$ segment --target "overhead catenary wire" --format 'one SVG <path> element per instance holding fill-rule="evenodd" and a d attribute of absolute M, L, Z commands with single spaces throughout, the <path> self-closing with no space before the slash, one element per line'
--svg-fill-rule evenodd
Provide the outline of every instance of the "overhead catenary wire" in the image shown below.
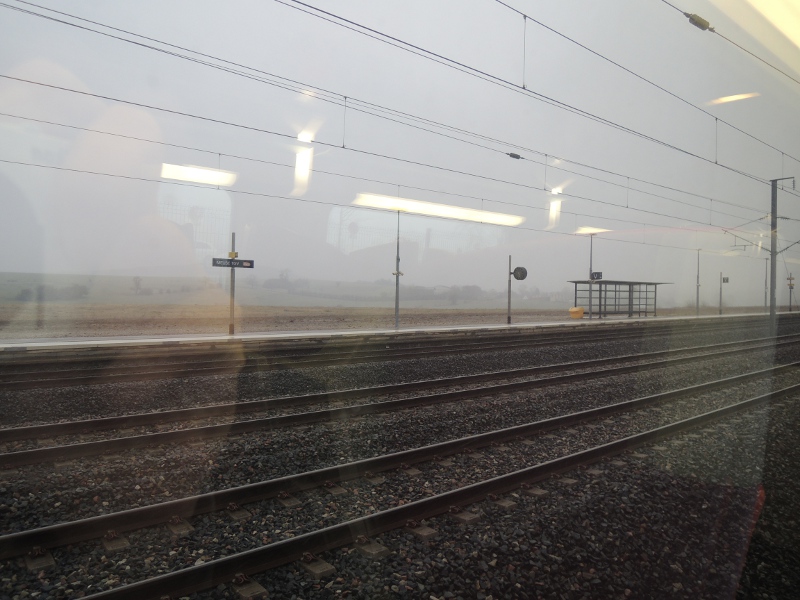
<path fill-rule="evenodd" d="M 337 25 L 427 59 L 513 91 L 534 98 L 538 100 L 647 140 L 675 151 L 767 185 L 768 180 L 755 175 L 715 161 L 691 151 L 674 145 L 654 137 L 570 105 L 540 93 L 522 87 L 510 81 L 476 68 L 389 35 L 299 0 L 273 0 L 278 3 Z"/>
<path fill-rule="evenodd" d="M 455 174 L 468 176 L 491 181 L 497 183 L 509 185 L 526 189 L 538 191 L 542 189 L 532 185 L 490 177 L 472 172 L 461 171 L 438 165 L 389 156 L 362 150 L 352 147 L 340 147 L 336 144 L 314 141 L 309 143 L 311 143 L 352 152 L 361 153 L 386 159 L 393 160 L 433 169 L 441 170 Z M 658 216 L 684 222 L 690 222 L 704 225 L 708 224 L 714 226 L 711 222 L 707 223 L 687 218 L 688 217 L 680 217 L 646 209 L 630 207 L 615 203 L 577 195 L 566 192 L 563 192 L 558 195 L 576 199 L 598 203 L 626 210 Z M 100 97 L 138 106 L 143 106 L 157 110 L 163 110 L 183 116 L 200 119 L 222 124 L 235 126 L 275 135 L 281 137 L 294 139 L 294 137 L 288 134 L 282 134 L 268 130 L 237 124 L 183 112 L 146 105 L 140 105 L 134 102 L 117 99 L 109 97 L 102 96 Z M 222 153 L 218 151 L 210 150 L 203 150 L 186 146 L 182 146 L 174 145 L 177 147 L 208 152 L 216 155 L 247 160 L 256 160 L 260 162 L 265 162 L 278 165 L 280 163 L 276 163 L 230 154 Z M 20 117 L 6 113 L 0 113 L 11 117 L 25 119 L 48 124 L 62 126 L 60 123 L 38 119 L 33 119 L 26 117 Z M 108 133 L 102 131 L 68 125 L 63 125 L 70 128 L 98 133 Z M 136 139 L 140 141 L 151 141 L 144 138 L 124 135 L 120 134 L 108 134 L 120 137 L 124 137 L 130 139 Z M 735 218 L 741 218 L 737 215 L 718 211 L 719 214 Z M 664 199 L 686 204 L 679 200 L 661 196 Z M 48 86 L 49 87 L 56 87 L 57 89 L 69 91 L 69 88 L 62 88 L 59 86 Z M 81 94 L 96 96 L 88 92 L 76 91 Z M 649 195 L 651 193 L 643 190 L 636 190 Z M 617 185 L 612 182 L 608 182 L 604 180 L 599 180 L 612 185 Z M 395 185 L 395 183 L 383 182 L 388 184 Z M 20 79 L 20 81 L 29 82 L 29 81 Z M 413 187 L 406 184 L 405 187 Z M 691 206 L 695 209 L 700 207 Z M 154 142 L 157 143 L 166 144 L 162 142 Z M 1 74 L 0 77 L 7 77 Z"/>
<path fill-rule="evenodd" d="M 196 63 L 265 83 L 290 91 L 309 94 L 314 98 L 353 110 L 495 152 L 507 154 L 506 151 L 450 135 L 390 117 L 384 113 L 445 129 L 452 132 L 477 138 L 506 147 L 521 149 L 547 158 L 547 154 L 541 151 L 518 145 L 494 138 L 372 103 L 367 102 L 260 70 L 153 38 L 45 7 L 23 0 L 14 0 L 21 3 L 133 36 L 235 66 L 236 69 L 225 67 L 203 60 L 199 60 L 185 55 L 121 37 L 66 21 L 3 3 L 0 6 L 123 41 L 148 49 L 163 52 L 174 57 L 189 60 Z M 732 202 L 633 177 L 584 163 L 558 156 L 550 155 L 555 159 L 589 169 L 625 178 L 696 197 L 725 204 L 746 210 L 756 210 Z M 261 74 L 257 77 L 239 70 L 240 67 Z M 586 177 L 587 175 L 561 168 L 563 171 Z M 278 83 L 268 78 L 275 78 L 288 84 Z M 659 196 L 643 190 L 637 190 L 655 197 Z M 731 169 L 740 174 L 749 175 L 735 169 Z M 354 108 L 353 102 L 363 106 Z M 756 178 L 760 182 L 767 182 Z"/>
<path fill-rule="evenodd" d="M 647 195 L 652 197 L 677 203 L 699 210 L 702 208 L 694 204 L 637 188 L 626 184 L 610 181 L 606 179 L 588 175 L 545 162 L 541 163 L 537 161 L 530 161 L 538 164 L 542 164 L 547 168 L 554 169 L 624 189 L 627 191 L 633 191 Z M 719 202 L 746 210 L 758 212 L 757 209 L 723 201 Z M 719 214 L 737 218 L 740 216 L 721 211 L 716 211 Z M 547 189 L 545 180 L 545 185 L 542 189 L 548 192 L 553 192 L 553 189 Z M 623 208 L 628 208 L 628 196 L 626 193 L 626 206 Z M 558 192 L 558 195 L 569 195 L 563 192 Z M 530 160 L 523 157 L 519 157 L 523 160 Z M 632 210 L 638 210 L 633 207 Z M 713 202 L 714 200 L 709 198 Z"/>
<path fill-rule="evenodd" d="M 502 0 L 492 0 L 495 2 L 519 14 L 547 30 L 620 69 L 625 72 L 672 97 L 677 100 L 724 124 L 771 149 L 783 153 L 784 151 L 731 123 L 718 117 L 702 107 L 697 105 L 657 83 L 628 68 L 616 61 L 536 19 L 528 14 L 513 7 Z"/>
<path fill-rule="evenodd" d="M 70 125 L 42 119 L 38 119 L 0 112 L 0 116 L 8 117 L 82 131 L 181 149 L 201 152 L 217 156 L 293 169 L 294 165 L 213 150 L 149 139 L 141 137 Z M 533 210 L 545 211 L 549 209 L 514 202 L 451 192 L 446 190 L 426 188 L 408 184 L 362 177 L 317 169 L 317 173 L 392 186 L 400 186 L 410 189 L 476 200 L 485 200 L 493 203 Z M 558 195 L 617 208 L 671 219 L 676 221 L 707 225 L 704 222 L 644 209 L 634 208 L 611 202 L 564 192 Z M 562 213 L 619 223 L 639 224 L 657 228 L 664 226 L 656 223 L 645 223 L 640 220 L 630 220 L 622 218 L 593 215 L 564 210 Z M 520 185 L 533 191 L 545 191 L 533 186 L 500 180 L 499 182 L 511 185 Z M 734 218 L 740 218 L 736 215 L 719 211 L 717 213 Z M 707 223 L 713 227 L 722 227 Z M 672 199 L 663 196 L 667 201 Z"/>
<path fill-rule="evenodd" d="M 104 36 L 208 67 L 270 85 L 288 91 L 304 94 L 317 100 L 342 107 L 345 113 L 349 109 L 471 145 L 500 153 L 506 152 L 496 148 L 454 136 L 401 120 L 406 119 L 416 122 L 438 127 L 449 131 L 508 146 L 514 146 L 500 140 L 451 126 L 354 98 L 251 67 L 128 31 L 44 7 L 22 0 L 16 1 L 117 31 L 222 62 L 230 66 L 221 65 L 119 36 L 0 2 L 0 7 L 6 8 Z M 251 70 L 258 74 L 249 73 L 240 69 Z M 529 148 L 523 148 L 528 152 L 537 152 Z"/>
<path fill-rule="evenodd" d="M 793 81 L 796 83 L 800 84 L 800 80 L 794 77 L 761 57 L 757 55 L 721 33 L 715 27 L 713 28 L 709 27 L 708 30 L 717 35 L 723 39 L 762 63 Z M 667 0 L 660 0 L 665 4 L 666 4 L 684 16 L 690 16 L 689 14 Z"/>
<path fill-rule="evenodd" d="M 78 174 L 107 177 L 149 183 L 163 184 L 203 189 L 216 189 L 209 186 L 183 182 L 167 181 L 138 176 L 124 175 L 66 167 L 61 167 L 23 161 L 17 161 L 0 158 L 0 163 L 48 169 Z M 233 188 L 225 190 L 230 193 L 292 201 L 296 201 L 313 204 L 353 209 L 368 210 L 379 212 L 388 212 L 383 209 L 365 206 L 357 206 L 331 201 L 325 201 L 299 197 L 265 193 Z M 608 241 L 695 252 L 697 248 L 632 240 L 626 240 L 605 236 L 603 237 Z M 572 233 L 517 225 L 512 228 L 573 237 L 585 237 L 580 233 Z M 449 218 L 427 215 L 416 215 L 424 218 L 441 219 Z M 724 252 L 718 252 L 703 250 L 706 254 L 724 255 Z"/>

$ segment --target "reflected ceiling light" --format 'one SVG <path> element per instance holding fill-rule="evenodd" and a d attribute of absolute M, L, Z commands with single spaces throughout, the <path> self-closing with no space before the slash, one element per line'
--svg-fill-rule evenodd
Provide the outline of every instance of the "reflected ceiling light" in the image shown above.
<path fill-rule="evenodd" d="M 598 228 L 587 226 L 583 226 L 578 228 L 575 232 L 575 234 L 594 234 L 612 231 L 608 229 Z"/>
<path fill-rule="evenodd" d="M 715 105 L 737 101 L 751 98 L 760 96 L 760 93 L 754 93 L 750 93 L 740 94 L 717 98 L 706 103 L 708 105 Z"/>
<path fill-rule="evenodd" d="M 299 149 L 296 154 L 296 160 L 294 182 L 294 188 L 290 194 L 294 196 L 303 196 L 307 190 L 312 169 L 314 149 L 313 147 Z M 314 131 L 307 129 L 298 134 L 298 141 L 309 143 L 313 141 L 314 135 Z"/>
<path fill-rule="evenodd" d="M 161 178 L 169 179 L 221 186 L 229 186 L 233 185 L 237 178 L 237 174 L 232 172 L 222 170 L 190 165 L 177 165 L 162 163 Z"/>
<path fill-rule="evenodd" d="M 563 194 L 565 189 L 572 183 L 572 179 L 568 179 L 563 181 L 561 183 L 554 186 L 550 189 L 550 193 L 554 195 Z"/>
<path fill-rule="evenodd" d="M 552 229 L 557 226 L 560 220 L 561 207 L 562 201 L 560 200 L 551 200 L 550 205 L 548 225 L 546 229 L 548 230 Z"/>
<path fill-rule="evenodd" d="M 516 226 L 525 221 L 524 217 L 514 215 L 464 208 L 455 206 L 374 194 L 359 194 L 353 202 L 354 205 L 432 216 L 506 226 Z"/>

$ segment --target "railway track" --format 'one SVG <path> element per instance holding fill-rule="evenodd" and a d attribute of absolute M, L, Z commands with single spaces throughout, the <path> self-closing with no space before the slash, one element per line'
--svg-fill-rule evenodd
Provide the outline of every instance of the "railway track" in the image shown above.
<path fill-rule="evenodd" d="M 478 522 L 478 510 L 470 511 L 466 507 L 486 501 L 497 502 L 502 494 L 516 490 L 536 495 L 547 492 L 531 485 L 577 468 L 589 466 L 639 447 L 682 434 L 720 419 L 790 396 L 797 396 L 800 386 L 789 388 L 624 438 L 483 481 L 321 529 L 230 556 L 213 560 L 189 568 L 88 596 L 94 600 L 131 600 L 145 598 L 163 598 L 166 591 L 172 598 L 231 583 L 234 588 L 252 587 L 248 574 L 261 573 L 294 562 L 306 563 L 310 573 L 333 571 L 333 566 L 318 557 L 323 552 L 348 546 L 365 547 L 368 556 L 378 557 L 389 550 L 373 541 L 375 537 L 390 531 L 405 528 L 424 536 L 435 535 L 435 530 L 423 524 L 426 520 L 448 514 L 464 523 Z"/>
<path fill-rule="evenodd" d="M 91 554 L 105 536 L 107 545 L 128 535 L 132 552 L 138 544 L 165 537 L 172 540 L 219 537 L 219 522 L 261 523 L 261 528 L 283 510 L 286 528 L 266 526 L 270 533 L 258 540 L 227 539 L 235 551 L 200 557 L 193 566 L 164 559 L 160 568 L 138 578 L 119 569 L 116 580 L 92 581 L 89 591 L 110 586 L 90 598 L 147 598 L 176 597 L 236 580 L 233 590 L 250 585 L 244 576 L 306 559 L 303 569 L 319 566 L 321 553 L 345 545 L 372 547 L 378 535 L 401 528 L 413 530 L 448 512 L 466 522 L 474 519 L 468 507 L 511 491 L 520 494 L 539 494 L 539 489 L 526 487 L 560 474 L 568 480 L 570 471 L 646 444 L 783 399 L 794 402 L 800 393 L 798 361 L 704 381 L 695 385 L 620 401 L 601 397 L 589 408 L 569 410 L 595 384 L 563 386 L 576 378 L 612 378 L 624 386 L 629 377 L 648 378 L 651 369 L 690 365 L 700 371 L 705 360 L 773 350 L 779 355 L 795 356 L 796 338 L 784 338 L 775 346 L 762 340 L 747 345 L 728 344 L 721 352 L 707 348 L 655 353 L 646 364 L 617 365 L 614 372 L 588 370 L 530 381 L 521 381 L 325 410 L 311 419 L 306 412 L 276 418 L 300 419 L 294 425 L 308 426 L 308 440 L 327 431 L 325 423 L 336 423 L 332 431 L 352 440 L 358 427 L 366 431 L 439 419 L 450 423 L 444 440 L 415 438 L 410 448 L 367 456 L 347 462 L 336 458 L 331 465 L 211 491 L 207 493 L 97 514 L 88 518 L 32 527 L 0 536 L 0 554 L 11 567 L 15 557 L 27 553 L 29 563 L 54 557 L 58 570 L 62 561 L 74 565 L 76 552 Z M 545 390 L 573 390 L 573 395 L 550 407 L 553 415 L 497 428 L 487 428 L 493 421 L 474 418 L 521 406 L 520 418 L 539 412 L 528 393 L 534 384 Z M 50 466 L 32 464 L 12 471 L 3 478 L 8 487 L 16 476 L 37 478 L 37 470 Z M 128 463 L 119 459 L 94 464 L 92 469 L 108 477 Z M 524 374 L 511 372 L 482 374 L 478 378 L 530 377 L 544 374 L 531 369 Z M 391 425 L 384 412 L 394 402 L 408 402 L 394 407 L 408 409 Z M 273 431 L 272 449 L 285 434 L 262 422 L 251 431 Z M 548 366 L 550 373 L 578 368 L 574 365 Z M 445 387 L 466 386 L 464 378 L 440 384 Z M 376 390 L 356 390 L 349 392 L 369 399 Z M 196 437 L 196 431 L 157 434 Z M 414 382 L 425 390 L 438 382 Z M 395 395 L 414 391 L 399 387 L 390 392 Z M 607 366 L 611 359 L 602 359 L 595 367 Z M 477 429 L 464 436 L 461 431 Z M 63 457 L 65 448 L 55 450 Z"/>
<path fill-rule="evenodd" d="M 574 363 L 560 364 L 376 387 L 193 408 L 33 426 L 0 429 L 0 444 L 8 445 L 12 442 L 27 441 L 28 449 L 0 453 L 0 465 L 8 468 L 51 461 L 62 461 L 165 444 L 188 442 L 322 422 L 335 422 L 367 415 L 519 391 L 664 368 L 673 368 L 698 361 L 715 360 L 766 350 L 789 347 L 800 343 L 800 336 L 784 336 L 777 341 L 765 339 L 604 358 Z M 125 436 L 133 428 L 153 428 L 161 424 L 180 421 L 184 425 L 168 432 L 159 431 Z M 50 445 L 57 437 L 80 436 L 81 442 L 41 447 L 43 439 Z M 114 438 L 87 441 L 86 437 L 110 430 L 124 433 Z M 287 408 L 289 413 L 246 419 L 241 416 L 257 411 L 273 413 Z M 396 395 L 447 388 L 451 391 L 392 399 Z M 196 426 L 197 420 L 234 416 L 237 420 L 224 419 L 220 422 Z M 773 373 L 769 370 L 738 376 L 743 381 Z M 509 380 L 517 381 L 484 386 L 478 384 Z M 377 397 L 389 398 L 378 402 L 359 402 Z M 301 411 L 310 405 L 325 405 L 315 410 Z M 780 369 L 795 367 L 792 363 Z"/>
<path fill-rule="evenodd" d="M 700 426 L 734 413 L 755 408 L 775 399 L 795 397 L 800 393 L 800 382 L 770 393 L 759 395 L 671 423 L 596 445 L 587 444 L 587 448 L 506 473 L 488 480 L 472 483 L 341 523 L 305 533 L 258 548 L 99 594 L 97 598 L 161 598 L 165 592 L 178 596 L 233 580 L 238 573 L 254 573 L 301 559 L 306 553 L 317 554 L 329 549 L 353 543 L 361 536 L 369 537 L 450 511 L 461 515 L 467 505 L 537 482 L 552 476 Z M 53 548 L 101 538 L 113 530 L 114 538 L 127 531 L 169 523 L 176 526 L 209 512 L 242 512 L 242 506 L 277 498 L 290 506 L 294 495 L 314 488 L 330 489 L 360 478 L 376 480 L 375 474 L 399 468 L 402 479 L 414 465 L 439 459 L 440 464 L 452 456 L 468 454 L 474 459 L 476 452 L 507 453 L 509 443 L 524 445 L 532 442 L 532 437 L 547 431 L 574 434 L 571 429 L 609 416 L 671 401 L 700 390 L 683 390 L 529 424 L 358 462 L 205 495 L 0 537 L 0 557 L 7 558 L 35 548 Z"/>
<path fill-rule="evenodd" d="M 698 323 L 691 320 L 688 325 L 671 322 L 623 324 L 615 323 L 601 330 L 594 326 L 590 330 L 562 327 L 556 330 L 514 331 L 468 331 L 455 334 L 386 334 L 336 340 L 240 340 L 205 342 L 162 342 L 152 345 L 113 348 L 95 347 L 78 350 L 10 350 L 0 353 L 0 389 L 19 390 L 221 375 L 257 373 L 265 371 L 368 363 L 393 360 L 428 358 L 456 354 L 489 352 L 495 350 L 527 349 L 569 344 L 623 342 L 646 338 L 650 341 L 667 337 L 673 342 L 682 335 L 694 338 L 721 333 L 720 323 Z M 723 327 L 726 335 L 734 336 L 754 330 L 764 332 L 766 320 L 759 316 L 726 320 Z M 782 317 L 783 329 L 796 326 L 798 318 Z"/>

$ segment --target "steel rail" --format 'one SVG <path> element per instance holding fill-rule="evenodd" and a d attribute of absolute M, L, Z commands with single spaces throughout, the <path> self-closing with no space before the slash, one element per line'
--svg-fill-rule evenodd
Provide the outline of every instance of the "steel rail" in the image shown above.
<path fill-rule="evenodd" d="M 429 338 L 425 340 L 427 346 L 436 345 L 435 349 L 422 349 L 421 342 L 406 342 L 386 348 L 385 341 L 338 344 L 336 347 L 316 344 L 308 348 L 307 354 L 276 355 L 271 357 L 257 356 L 226 358 L 207 354 L 199 356 L 189 355 L 195 360 L 154 364 L 150 361 L 144 365 L 119 365 L 111 358 L 105 357 L 64 359 L 55 363 L 78 364 L 89 362 L 111 363 L 110 366 L 52 370 L 53 361 L 39 361 L 48 367 L 46 371 L 23 371 L 1 372 L 14 364 L 31 366 L 32 362 L 0 363 L 0 387 L 9 390 L 18 390 L 155 380 L 195 376 L 227 375 L 258 372 L 283 368 L 290 364 L 294 368 L 301 368 L 382 361 L 388 356 L 395 360 L 402 358 L 434 357 L 456 352 L 481 352 L 498 348 L 505 350 L 598 340 L 596 332 L 536 332 L 534 339 L 520 340 L 531 335 L 523 333 L 498 337 L 492 333 L 481 332 L 483 336 L 490 335 L 494 339 L 480 343 L 446 345 Z M 602 341 L 617 341 L 642 337 L 643 327 L 634 331 L 626 330 L 620 331 L 606 330 L 607 337 Z M 649 332 L 650 337 L 676 334 L 676 327 L 661 326 L 662 331 Z M 704 331 L 715 331 L 719 327 L 690 328 L 695 335 Z M 151 354 L 150 360 L 156 360 L 164 357 L 163 351 Z M 120 356 L 119 360 L 127 362 L 141 360 Z M 357 349 L 365 346 L 372 346 L 369 350 Z M 174 349 L 168 356 L 174 359 Z M 226 349 L 228 354 L 233 353 L 231 349 Z"/>
<path fill-rule="evenodd" d="M 479 387 L 463 390 L 430 394 L 395 400 L 328 409 L 182 429 L 178 430 L 18 451 L 0 454 L 0 465 L 9 468 L 54 461 L 65 461 L 102 454 L 106 455 L 144 447 L 218 438 L 259 431 L 269 431 L 289 427 L 324 422 L 336 422 L 361 416 L 390 412 L 434 404 L 441 404 L 491 395 L 515 392 L 571 382 L 593 379 L 674 366 L 707 358 L 713 359 L 748 352 L 753 348 L 747 348 L 722 351 L 711 355 L 700 355 L 615 367 L 607 369 L 566 374 L 526 381 Z M 743 380 L 762 376 L 773 369 L 788 368 L 799 363 L 793 363 L 759 372 L 737 376 Z"/>
<path fill-rule="evenodd" d="M 455 353 L 468 353 L 498 350 L 512 350 L 586 341 L 586 336 L 565 335 L 519 341 L 518 336 L 484 342 L 465 344 L 441 344 L 431 340 L 426 346 L 402 347 L 376 347 L 371 350 L 363 350 L 320 348 L 314 356 L 302 355 L 281 355 L 267 358 L 261 357 L 209 358 L 199 361 L 197 356 L 193 361 L 148 363 L 141 365 L 120 365 L 112 362 L 107 366 L 53 370 L 52 364 L 46 363 L 47 371 L 15 371 L 11 373 L 0 373 L 0 386 L 8 390 L 18 390 L 102 384 L 177 378 L 192 376 L 206 376 L 254 373 L 284 368 L 288 365 L 294 368 L 303 368 L 384 361 L 388 357 L 394 360 L 409 358 L 429 358 Z M 613 341 L 642 337 L 638 334 L 622 333 L 614 334 Z"/>
<path fill-rule="evenodd" d="M 764 325 L 764 315 L 741 315 L 720 320 L 715 318 L 700 319 L 690 318 L 662 321 L 616 321 L 599 322 L 591 327 L 584 324 L 565 325 L 557 323 L 551 327 L 515 326 L 500 329 L 489 326 L 470 328 L 444 328 L 428 331 L 415 330 L 386 332 L 320 333 L 314 338 L 297 331 L 297 337 L 200 338 L 196 340 L 191 338 L 151 340 L 106 338 L 102 341 L 112 345 L 83 345 L 79 341 L 66 350 L 61 347 L 46 347 L 13 345 L 0 350 L 0 368 L 9 364 L 44 363 L 50 365 L 64 362 L 130 359 L 146 359 L 153 356 L 173 357 L 177 351 L 187 355 L 208 353 L 208 351 L 270 353 L 295 351 L 309 353 L 328 348 L 348 348 L 367 345 L 429 343 L 433 337 L 444 341 L 482 337 L 518 336 L 561 337 L 574 334 L 578 339 L 597 339 L 597 333 L 632 332 L 679 335 L 685 333 L 701 333 L 718 330 L 723 326 L 727 331 L 746 329 Z M 780 320 L 788 322 L 800 319 L 800 314 L 782 314 Z"/>
<path fill-rule="evenodd" d="M 359 536 L 372 537 L 403 526 L 410 520 L 428 519 L 445 513 L 453 506 L 465 506 L 485 500 L 490 494 L 498 494 L 517 489 L 524 483 L 530 483 L 610 457 L 639 446 L 701 426 L 741 411 L 755 408 L 772 400 L 798 393 L 800 385 L 796 385 L 687 419 L 507 474 L 360 518 L 233 555 L 213 560 L 209 562 L 88 596 L 86 600 L 141 600 L 161 598 L 165 595 L 181 596 L 229 582 L 239 573 L 252 574 L 265 571 L 300 559 L 305 552 L 318 553 L 354 543 Z"/>
<path fill-rule="evenodd" d="M 344 339 L 334 338 L 318 339 L 292 343 L 279 340 L 244 340 L 218 348 L 216 342 L 206 342 L 206 348 L 193 347 L 183 348 L 185 356 L 196 362 L 200 359 L 215 360 L 221 354 L 236 355 L 239 362 L 243 361 L 242 352 L 247 352 L 253 360 L 263 359 L 301 360 L 309 356 L 327 353 L 339 355 L 348 353 L 367 356 L 372 352 L 415 350 L 433 345 L 438 348 L 459 350 L 474 347 L 477 343 L 495 344 L 521 340 L 531 342 L 549 342 L 563 339 L 579 341 L 590 339 L 586 331 L 562 331 L 558 332 L 535 330 L 511 333 L 488 330 L 477 330 L 465 332 L 453 333 L 440 331 L 422 334 L 404 334 L 386 339 L 385 334 Z M 132 362 L 166 358 L 172 359 L 171 364 L 185 364 L 175 360 L 175 349 L 182 346 L 176 342 L 167 344 L 167 349 L 160 345 L 152 348 L 126 347 L 104 351 L 95 349 L 94 356 L 76 356 L 74 351 L 59 351 L 59 356 L 28 356 L 16 352 L 8 354 L 0 353 L 0 374 L 7 367 L 18 365 L 24 366 L 80 364 L 90 362 L 109 362 L 126 359 Z M 629 330 L 617 331 L 613 328 L 605 332 L 629 335 L 636 333 Z"/>
<path fill-rule="evenodd" d="M 265 481 L 89 518 L 0 536 L 0 560 L 23 554 L 36 546 L 51 548 L 102 537 L 109 530 L 121 532 L 165 524 L 173 515 L 185 518 L 223 510 L 232 502 L 241 505 L 275 497 L 282 492 L 297 492 L 319 487 L 330 481 L 346 481 L 358 478 L 369 472 L 375 473 L 425 461 L 516 439 L 601 418 L 616 413 L 629 411 L 741 383 L 744 379 L 796 367 L 800 362 L 765 370 L 604 406 L 503 429 L 484 433 L 372 458 Z M 780 391 L 800 390 L 800 383 Z"/>
<path fill-rule="evenodd" d="M 251 412 L 325 402 L 338 402 L 372 396 L 383 396 L 433 388 L 473 384 L 492 380 L 533 376 L 555 371 L 593 368 L 601 365 L 634 360 L 643 361 L 665 356 L 674 356 L 736 346 L 745 346 L 741 351 L 747 351 L 793 344 L 800 341 L 800 335 L 789 335 L 775 343 L 772 338 L 765 338 L 659 351 L 632 355 L 625 355 L 493 372 L 381 386 L 315 393 L 298 396 L 286 396 L 267 399 L 109 417 L 0 429 L 0 443 L 38 438 L 49 438 L 77 434 L 85 434 L 112 429 L 126 429 L 183 420 L 188 421 L 207 418 L 239 415 Z M 699 359 L 713 359 L 718 353 L 694 355 Z"/>

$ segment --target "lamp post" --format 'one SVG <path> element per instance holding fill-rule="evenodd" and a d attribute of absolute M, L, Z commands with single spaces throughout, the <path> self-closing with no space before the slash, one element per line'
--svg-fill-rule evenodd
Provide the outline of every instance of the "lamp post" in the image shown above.
<path fill-rule="evenodd" d="M 578 235 L 588 235 L 590 239 L 589 289 L 589 318 L 592 319 L 593 315 L 593 282 L 595 278 L 600 279 L 602 278 L 602 273 L 594 273 L 593 268 L 593 238 L 596 234 L 610 231 L 611 230 L 587 226 L 577 228 L 575 233 Z"/>
<path fill-rule="evenodd" d="M 771 180 L 771 220 L 770 227 L 771 231 L 770 250 L 771 257 L 770 266 L 770 336 L 775 336 L 777 332 L 776 301 L 776 278 L 777 256 L 777 185 L 779 181 L 792 179 L 794 189 L 794 177 L 784 177 Z"/>

